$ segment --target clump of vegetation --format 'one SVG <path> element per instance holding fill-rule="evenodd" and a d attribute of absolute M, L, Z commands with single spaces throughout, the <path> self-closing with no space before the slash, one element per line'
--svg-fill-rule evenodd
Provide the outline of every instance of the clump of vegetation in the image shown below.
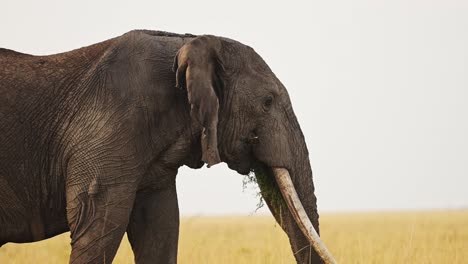
<path fill-rule="evenodd" d="M 257 196 L 259 199 L 256 210 L 261 208 L 265 205 L 264 199 L 271 201 L 271 205 L 275 208 L 284 208 L 285 204 L 281 194 L 278 188 L 275 180 L 271 173 L 270 169 L 261 164 L 257 164 L 251 172 L 244 178 L 243 185 L 244 190 L 249 184 L 253 183 L 258 185 L 259 189 Z"/>

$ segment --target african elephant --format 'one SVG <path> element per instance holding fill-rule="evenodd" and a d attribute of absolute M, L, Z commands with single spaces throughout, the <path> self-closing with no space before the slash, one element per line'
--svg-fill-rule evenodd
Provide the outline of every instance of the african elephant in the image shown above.
<path fill-rule="evenodd" d="M 123 236 L 127 232 L 137 263 L 177 263 L 179 216 L 175 180 L 179 167 L 186 165 L 192 168 L 200 168 L 206 163 L 208 167 L 223 162 L 242 175 L 253 171 L 264 178 L 259 181 L 262 194 L 273 215 L 287 234 L 298 263 L 332 263 L 332 259 L 318 237 L 319 226 L 312 174 L 305 140 L 292 108 L 287 91 L 263 60 L 252 48 L 230 39 L 208 35 L 199 36 L 156 31 L 139 30 L 87 47 L 51 56 L 34 56 L 0 48 L 0 244 L 39 241 L 71 230 L 72 248 L 70 263 L 111 263 Z M 276 200 L 275 192 L 285 199 Z M 315 250 L 308 250 L 312 242 Z"/>

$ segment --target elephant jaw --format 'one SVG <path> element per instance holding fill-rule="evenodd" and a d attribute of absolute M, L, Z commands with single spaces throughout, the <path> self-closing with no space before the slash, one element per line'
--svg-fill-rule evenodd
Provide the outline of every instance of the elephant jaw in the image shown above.
<path fill-rule="evenodd" d="M 335 264 L 336 262 L 333 257 L 324 244 L 317 233 L 308 217 L 304 208 L 295 189 L 289 173 L 287 169 L 283 168 L 277 168 L 273 167 L 272 170 L 278 186 L 281 193 L 287 205 L 289 210 L 295 221 L 298 226 L 311 245 L 317 253 L 322 259 L 324 263 L 329 264 Z"/>

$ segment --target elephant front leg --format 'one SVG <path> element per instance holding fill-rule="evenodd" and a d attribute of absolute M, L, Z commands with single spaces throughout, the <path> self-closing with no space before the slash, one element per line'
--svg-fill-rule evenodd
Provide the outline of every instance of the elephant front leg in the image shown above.
<path fill-rule="evenodd" d="M 133 204 L 135 194 L 129 193 L 130 186 L 126 184 L 113 186 L 95 195 L 94 194 L 84 193 L 77 195 L 75 199 L 69 203 L 67 210 L 72 242 L 72 250 L 70 258 L 70 263 L 74 264 L 83 263 L 111 263 L 116 253 L 127 227 Z"/>
<path fill-rule="evenodd" d="M 127 227 L 135 199 L 139 172 L 133 160 L 116 151 L 89 151 L 84 154 L 74 156 L 69 163 L 66 183 L 67 217 L 72 239 L 72 250 L 69 262 L 73 264 L 90 263 L 111 263 L 116 253 Z"/>
<path fill-rule="evenodd" d="M 138 193 L 127 231 L 128 235 L 135 257 L 136 264 L 153 263 L 164 263 L 170 264 L 177 263 L 178 236 L 179 234 L 179 213 L 175 183 L 174 186 L 164 190 Z"/>

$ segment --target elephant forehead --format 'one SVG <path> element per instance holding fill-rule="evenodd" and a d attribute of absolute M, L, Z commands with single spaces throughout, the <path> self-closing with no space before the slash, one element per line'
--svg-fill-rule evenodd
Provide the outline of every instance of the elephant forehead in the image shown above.
<path fill-rule="evenodd" d="M 272 73 L 259 72 L 254 70 L 250 70 L 249 72 L 245 74 L 240 76 L 238 80 L 238 85 L 255 93 L 256 92 L 261 94 L 265 93 L 269 93 L 273 95 L 279 95 L 281 91 L 281 84 Z"/>

